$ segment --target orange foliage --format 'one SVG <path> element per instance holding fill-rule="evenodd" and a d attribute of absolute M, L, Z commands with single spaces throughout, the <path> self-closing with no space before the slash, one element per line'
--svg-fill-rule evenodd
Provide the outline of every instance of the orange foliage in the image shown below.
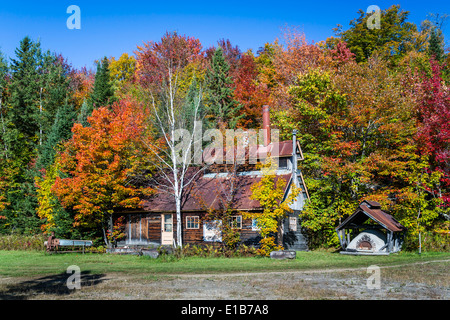
<path fill-rule="evenodd" d="M 147 193 L 152 190 L 135 187 L 132 180 L 140 170 L 149 169 L 152 159 L 152 152 L 144 141 L 148 135 L 146 124 L 147 115 L 142 106 L 132 101 L 121 101 L 112 106 L 112 111 L 104 107 L 94 110 L 92 116 L 88 118 L 89 127 L 84 127 L 80 124 L 75 124 L 73 128 L 73 137 L 65 144 L 64 153 L 60 154 L 61 171 L 70 177 L 64 178 L 57 177 L 53 190 L 65 207 L 72 207 L 77 213 L 75 217 L 76 225 L 96 225 L 104 222 L 107 217 L 112 214 L 115 208 L 133 208 L 139 206 L 141 200 L 139 196 L 143 193 Z"/>

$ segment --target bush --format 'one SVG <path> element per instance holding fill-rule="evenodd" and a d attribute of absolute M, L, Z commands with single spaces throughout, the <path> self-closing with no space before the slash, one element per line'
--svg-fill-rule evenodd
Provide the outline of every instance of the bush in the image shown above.
<path fill-rule="evenodd" d="M 261 239 L 260 243 L 261 243 L 260 247 L 257 251 L 257 254 L 261 256 L 269 257 L 271 252 L 274 251 L 283 250 L 283 247 L 275 244 L 275 238 L 273 237 L 269 237 Z"/>
<path fill-rule="evenodd" d="M 445 252 L 450 251 L 450 235 L 447 233 L 440 233 L 429 231 L 425 232 L 422 232 L 421 237 L 421 241 L 422 251 L 433 251 L 438 252 L 436 251 Z M 419 248 L 419 242 L 418 235 L 407 234 L 403 248 L 406 251 L 417 251 Z"/>
<path fill-rule="evenodd" d="M 187 244 L 180 248 L 174 248 L 171 255 L 169 250 L 164 247 L 159 247 L 158 252 L 163 259 L 167 259 L 171 256 L 176 259 L 180 259 L 186 257 L 192 257 L 192 256 L 209 258 L 218 257 L 251 257 L 257 255 L 257 249 L 243 245 L 238 246 L 236 249 L 229 249 L 225 246 L 205 245 L 195 245 Z"/>
<path fill-rule="evenodd" d="M 32 235 L 13 234 L 9 235 L 0 235 L 0 250 L 18 250 L 37 251 L 41 251 L 45 250 L 44 241 L 48 240 L 46 235 L 40 234 Z"/>

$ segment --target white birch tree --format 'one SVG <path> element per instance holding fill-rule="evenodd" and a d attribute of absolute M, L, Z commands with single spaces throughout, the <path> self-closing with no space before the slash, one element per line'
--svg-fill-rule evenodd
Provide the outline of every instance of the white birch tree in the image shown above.
<path fill-rule="evenodd" d="M 166 33 L 159 43 L 151 42 L 146 44 L 142 47 L 138 47 L 137 56 L 137 70 L 138 80 L 143 88 L 153 112 L 153 123 L 163 144 L 152 146 L 160 163 L 156 163 L 158 181 L 157 190 L 161 192 L 165 192 L 174 199 L 177 224 L 176 237 L 176 246 L 180 247 L 183 243 L 182 238 L 183 223 L 181 210 L 184 193 L 187 187 L 202 170 L 201 164 L 202 160 L 201 148 L 202 144 L 202 124 L 201 120 L 202 90 L 195 79 L 186 79 L 185 69 L 189 64 L 194 63 L 201 59 L 201 46 L 199 40 L 172 33 Z M 192 174 L 188 174 L 189 169 L 195 163 L 201 167 Z M 190 83 L 188 90 L 181 86 Z"/>

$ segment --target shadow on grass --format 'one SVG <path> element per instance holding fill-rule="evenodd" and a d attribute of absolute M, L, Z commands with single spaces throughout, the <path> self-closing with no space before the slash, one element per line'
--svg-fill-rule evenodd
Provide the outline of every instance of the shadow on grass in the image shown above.
<path fill-rule="evenodd" d="M 68 296 L 76 291 L 78 289 L 69 289 L 67 285 L 67 281 L 71 274 L 65 273 L 46 276 L 38 278 L 32 280 L 24 281 L 4 286 L 2 289 L 0 286 L 0 300 L 25 300 L 31 297 L 39 295 L 48 295 Z M 89 271 L 84 271 L 80 273 L 81 289 L 86 286 L 94 286 L 99 284 L 105 280 L 104 274 L 93 274 Z"/>

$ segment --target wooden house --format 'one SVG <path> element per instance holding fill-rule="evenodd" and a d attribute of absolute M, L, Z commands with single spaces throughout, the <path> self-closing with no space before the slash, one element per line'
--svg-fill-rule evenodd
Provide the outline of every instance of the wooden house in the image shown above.
<path fill-rule="evenodd" d="M 213 168 L 198 175 L 185 191 L 181 204 L 182 218 L 182 236 L 183 244 L 205 244 L 220 243 L 222 239 L 220 231 L 220 225 L 221 221 L 208 219 L 208 213 L 210 209 L 219 210 L 223 204 L 223 200 L 232 180 L 234 189 L 231 205 L 232 213 L 232 226 L 239 230 L 241 242 L 248 245 L 257 245 L 260 239 L 255 220 L 244 219 L 243 212 L 262 212 L 259 201 L 250 200 L 251 186 L 261 180 L 262 173 L 254 167 L 244 165 L 245 170 L 240 170 L 233 174 L 219 168 Z M 118 243 L 119 246 L 146 246 L 173 245 L 176 238 L 177 223 L 174 196 L 162 192 L 158 193 L 145 201 L 142 209 L 128 211 L 119 213 L 126 216 L 126 239 Z M 307 250 L 306 240 L 301 232 L 299 214 L 303 207 L 305 200 L 309 197 L 301 172 L 298 168 L 298 161 L 303 160 L 302 150 L 296 139 L 296 132 L 294 131 L 292 140 L 273 143 L 267 140 L 260 147 L 265 153 L 270 153 L 275 147 L 278 151 L 279 166 L 276 172 L 276 179 L 282 179 L 286 182 L 284 193 L 287 198 L 294 184 L 302 190 L 291 207 L 293 211 L 283 222 L 283 236 L 285 248 L 296 250 Z M 264 123 L 267 129 L 268 109 L 265 108 Z M 199 168 L 192 167 L 188 173 L 193 176 Z"/>
<path fill-rule="evenodd" d="M 407 229 L 402 225 L 392 216 L 381 210 L 381 206 L 378 202 L 365 200 L 359 206 L 356 211 L 336 228 L 342 249 L 341 254 L 364 255 L 388 255 L 400 251 L 403 243 L 404 235 Z"/>

